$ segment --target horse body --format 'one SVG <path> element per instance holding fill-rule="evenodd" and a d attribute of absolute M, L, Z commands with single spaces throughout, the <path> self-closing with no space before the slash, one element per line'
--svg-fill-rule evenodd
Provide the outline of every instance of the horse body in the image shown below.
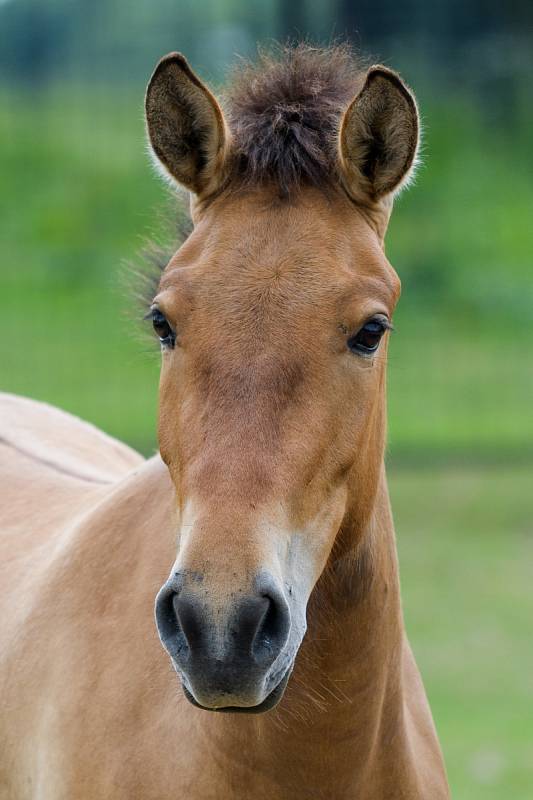
<path fill-rule="evenodd" d="M 0 654 L 0 797 L 4 800 L 247 800 L 400 800 L 446 800 L 448 792 L 441 754 L 425 694 L 403 627 L 395 541 L 384 467 L 386 350 L 400 284 L 382 245 L 396 190 L 408 179 L 416 154 L 419 124 L 414 98 L 398 76 L 381 66 L 356 74 L 347 51 L 301 47 L 246 78 L 227 119 L 215 99 L 178 53 L 162 59 L 151 79 L 145 104 L 152 148 L 163 169 L 192 193 L 193 231 L 163 272 L 149 311 L 162 348 L 159 414 L 160 456 L 147 460 L 89 426 L 46 406 L 6 396 L 1 401 L 2 504 Z"/>
<path fill-rule="evenodd" d="M 183 796 L 191 800 L 299 798 L 446 798 L 441 776 L 439 752 L 424 694 L 401 623 L 393 535 L 385 487 L 376 502 L 375 535 L 385 546 L 373 552 L 373 571 L 382 560 L 383 578 L 362 591 L 368 576 L 353 584 L 339 562 L 317 587 L 310 612 L 310 628 L 281 708 L 261 717 L 215 715 L 193 708 L 176 690 L 175 677 L 157 640 L 152 603 L 175 547 L 175 512 L 172 486 L 165 466 L 157 456 L 148 461 L 74 418 L 38 403 L 3 395 L 1 405 L 9 439 L 1 464 L 4 493 L 0 563 L 3 606 L 1 640 L 0 796 L 6 800 L 109 800 L 162 800 Z"/>

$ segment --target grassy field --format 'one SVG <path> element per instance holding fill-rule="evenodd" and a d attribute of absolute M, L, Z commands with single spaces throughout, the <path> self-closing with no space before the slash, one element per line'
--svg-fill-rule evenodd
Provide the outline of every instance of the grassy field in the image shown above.
<path fill-rule="evenodd" d="M 503 468 L 405 469 L 390 470 L 391 493 L 397 528 L 404 608 L 408 632 L 425 682 L 446 759 L 454 800 L 531 800 L 533 784 L 533 726 L 531 714 L 533 683 L 531 624 L 533 617 L 533 595 L 531 591 L 531 566 L 533 562 L 533 538 L 530 466 L 521 468 L 508 465 Z"/>
<path fill-rule="evenodd" d="M 426 165 L 416 186 L 399 201 L 388 239 L 388 255 L 402 278 L 404 289 L 389 355 L 390 441 L 391 486 L 398 530 L 407 626 L 427 685 L 446 756 L 455 800 L 530 800 L 533 777 L 533 724 L 531 720 L 533 653 L 530 637 L 533 601 L 530 589 L 532 556 L 533 372 L 533 283 L 531 271 L 532 151 L 525 133 L 530 123 L 517 124 L 511 149 L 502 130 L 479 111 L 459 99 L 438 109 L 421 100 L 426 112 Z M 0 250 L 0 388 L 52 402 L 89 420 L 148 454 L 155 449 L 158 351 L 142 333 L 141 309 L 122 279 L 124 262 L 135 262 L 146 238 L 162 236 L 161 212 L 170 205 L 165 190 L 152 173 L 144 153 L 141 94 L 71 87 L 35 94 L 0 92 L 1 227 Z"/>

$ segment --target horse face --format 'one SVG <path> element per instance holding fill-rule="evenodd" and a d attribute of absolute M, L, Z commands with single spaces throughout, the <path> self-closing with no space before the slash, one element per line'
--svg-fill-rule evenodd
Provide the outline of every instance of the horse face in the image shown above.
<path fill-rule="evenodd" d="M 160 449 L 176 487 L 180 513 L 178 558 L 158 601 L 158 624 L 163 641 L 179 669 L 189 695 L 204 707 L 264 707 L 287 677 L 304 633 L 306 602 L 330 555 L 338 531 L 347 513 L 364 518 L 373 501 L 381 459 L 384 431 L 384 372 L 387 332 L 398 290 L 398 281 L 386 261 L 375 232 L 347 201 L 327 199 L 311 190 L 290 206 L 266 200 L 264 194 L 213 203 L 167 268 L 153 306 L 172 333 L 168 342 L 163 335 L 159 425 Z"/>
<path fill-rule="evenodd" d="M 175 485 L 179 517 L 177 558 L 156 602 L 157 628 L 190 700 L 204 709 L 257 712 L 271 709 L 282 696 L 306 628 L 306 606 L 314 586 L 335 552 L 344 521 L 363 534 L 376 492 L 383 454 L 385 365 L 388 333 L 400 283 L 383 254 L 382 240 L 390 211 L 389 199 L 355 204 L 357 186 L 347 166 L 343 172 L 346 186 L 325 192 L 304 184 L 287 199 L 271 183 L 237 192 L 227 188 L 227 163 L 232 160 L 229 136 L 220 108 L 178 55 L 160 63 L 146 95 L 148 126 L 154 152 L 168 172 L 193 192 L 194 231 L 167 266 L 152 305 L 152 319 L 162 347 L 159 417 L 159 448 Z M 356 133 L 358 120 L 343 119 L 339 159 L 350 160 L 349 145 Z"/>

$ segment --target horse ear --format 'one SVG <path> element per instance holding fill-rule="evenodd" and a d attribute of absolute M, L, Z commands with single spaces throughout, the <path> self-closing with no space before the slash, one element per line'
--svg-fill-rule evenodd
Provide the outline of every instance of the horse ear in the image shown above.
<path fill-rule="evenodd" d="M 356 198 L 376 201 L 398 190 L 407 183 L 413 172 L 419 140 L 419 120 L 416 100 L 398 74 L 382 66 L 373 66 L 368 70 L 363 87 L 347 109 L 341 121 L 340 134 L 340 157 L 342 177 L 350 194 Z"/>
<path fill-rule="evenodd" d="M 145 102 L 145 112 L 149 141 L 156 160 L 166 174 L 197 195 L 206 195 L 215 190 L 221 181 L 228 136 L 222 111 L 214 96 L 192 71 L 184 56 L 178 53 L 172 53 L 162 58 L 157 65 L 148 85 Z"/>

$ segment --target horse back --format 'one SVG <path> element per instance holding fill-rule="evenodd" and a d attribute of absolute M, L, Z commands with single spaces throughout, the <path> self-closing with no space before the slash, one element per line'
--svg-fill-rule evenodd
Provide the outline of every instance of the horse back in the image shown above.
<path fill-rule="evenodd" d="M 0 467 L 11 473 L 18 465 L 30 459 L 43 471 L 52 470 L 61 475 L 87 482 L 105 483 L 116 480 L 140 464 L 143 459 L 139 454 L 124 444 L 107 435 L 92 425 L 47 404 L 0 392 L 0 443 L 6 451 Z"/>

